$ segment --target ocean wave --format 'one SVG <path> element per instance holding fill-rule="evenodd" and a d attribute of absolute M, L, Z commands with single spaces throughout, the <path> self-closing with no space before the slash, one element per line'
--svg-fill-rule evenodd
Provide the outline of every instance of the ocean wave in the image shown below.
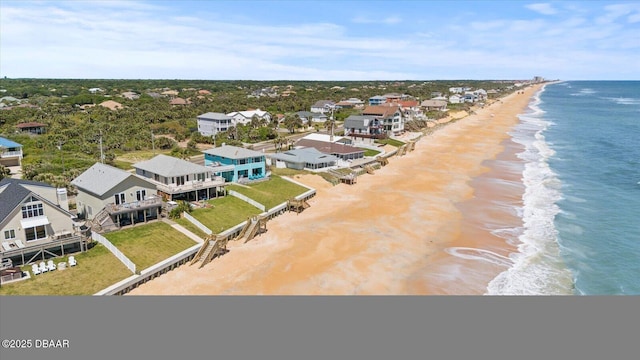
<path fill-rule="evenodd" d="M 640 98 L 635 98 L 619 97 L 615 98 L 611 97 L 602 97 L 602 99 L 611 101 L 617 104 L 622 105 L 640 105 Z"/>
<path fill-rule="evenodd" d="M 525 187 L 523 198 L 524 205 L 522 209 L 523 227 L 519 236 L 518 251 L 510 255 L 513 265 L 501 273 L 488 284 L 486 295 L 543 295 L 568 294 L 572 292 L 573 281 L 571 275 L 562 262 L 557 241 L 558 232 L 554 223 L 555 216 L 561 211 L 556 204 L 562 197 L 560 190 L 561 182 L 548 165 L 548 159 L 556 153 L 546 142 L 543 133 L 551 123 L 539 116 L 536 108 L 539 103 L 539 93 L 532 101 L 530 106 L 531 112 L 520 117 L 521 123 L 514 132 L 514 140 L 526 148 L 517 156 L 526 162 L 523 172 L 523 180 Z"/>
<path fill-rule="evenodd" d="M 581 89 L 579 92 L 569 94 L 572 96 L 585 96 L 592 95 L 598 93 L 594 90 L 589 88 L 583 88 L 585 89 Z"/>

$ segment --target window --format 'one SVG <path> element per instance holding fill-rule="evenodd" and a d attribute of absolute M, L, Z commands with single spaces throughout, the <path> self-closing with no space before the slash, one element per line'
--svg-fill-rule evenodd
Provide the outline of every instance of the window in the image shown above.
<path fill-rule="evenodd" d="M 46 238 L 46 230 L 44 225 L 40 225 L 42 226 L 38 226 L 30 228 L 25 229 L 26 240 L 29 241 L 40 240 Z"/>
<path fill-rule="evenodd" d="M 240 164 L 242 165 L 247 163 L 247 159 L 243 158 L 244 159 L 239 159 L 239 164 Z"/>
<path fill-rule="evenodd" d="M 11 229 L 12 230 L 8 230 L 4 231 L 4 236 L 5 240 L 16 239 L 15 230 Z"/>
<path fill-rule="evenodd" d="M 136 197 L 138 201 L 144 200 L 146 196 L 146 190 L 142 189 L 144 190 L 140 190 L 136 191 Z"/>
<path fill-rule="evenodd" d="M 36 203 L 34 204 L 30 204 L 22 206 L 22 216 L 23 218 L 27 218 L 39 216 L 44 216 L 43 205 L 42 203 Z"/>
<path fill-rule="evenodd" d="M 254 163 L 259 163 L 263 161 L 262 158 L 263 157 L 255 157 L 253 160 Z"/>
<path fill-rule="evenodd" d="M 119 193 L 114 195 L 115 200 L 115 204 L 117 205 L 124 204 L 125 202 L 125 193 Z"/>

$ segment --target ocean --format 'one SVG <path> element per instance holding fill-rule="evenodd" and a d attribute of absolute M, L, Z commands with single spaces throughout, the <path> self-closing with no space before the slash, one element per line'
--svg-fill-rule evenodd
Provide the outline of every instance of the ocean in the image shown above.
<path fill-rule="evenodd" d="M 507 241 L 518 246 L 518 251 L 511 254 L 512 265 L 490 282 L 486 294 L 493 295 L 639 295 L 640 289 L 640 81 L 566 81 L 548 84 L 534 96 L 527 111 L 520 116 L 520 122 L 510 134 L 513 142 L 521 145 L 522 151 L 516 155 L 525 166 L 521 176 L 526 189 L 521 204 L 517 210 L 523 221 L 523 227 L 502 230 L 513 235 Z"/>

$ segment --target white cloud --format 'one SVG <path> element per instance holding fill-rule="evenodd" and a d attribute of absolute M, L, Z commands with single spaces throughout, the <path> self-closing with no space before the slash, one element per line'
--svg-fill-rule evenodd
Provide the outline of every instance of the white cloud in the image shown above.
<path fill-rule="evenodd" d="M 559 12 L 548 3 L 536 3 L 534 4 L 529 4 L 525 6 L 526 8 L 544 15 L 553 15 Z"/>
<path fill-rule="evenodd" d="M 363 24 L 383 24 L 392 25 L 397 24 L 402 22 L 402 18 L 399 16 L 390 16 L 382 18 L 377 18 L 363 15 L 359 15 L 351 19 L 352 23 Z"/>

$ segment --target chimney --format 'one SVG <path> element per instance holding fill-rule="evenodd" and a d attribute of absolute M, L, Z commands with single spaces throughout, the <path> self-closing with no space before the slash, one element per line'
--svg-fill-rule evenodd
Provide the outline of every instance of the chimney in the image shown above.
<path fill-rule="evenodd" d="M 57 198 L 57 202 L 59 206 L 63 209 L 67 211 L 69 211 L 68 199 L 67 194 L 67 189 L 65 188 L 57 188 L 56 190 Z"/>

